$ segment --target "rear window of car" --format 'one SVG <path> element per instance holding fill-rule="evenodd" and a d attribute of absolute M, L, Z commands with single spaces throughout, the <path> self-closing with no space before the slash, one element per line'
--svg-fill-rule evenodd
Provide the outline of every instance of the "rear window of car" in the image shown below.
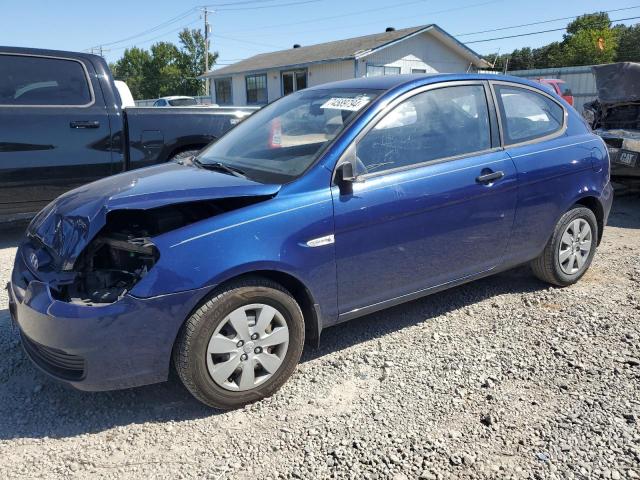
<path fill-rule="evenodd" d="M 500 85 L 495 86 L 499 102 L 504 133 L 504 140 L 507 145 L 534 140 L 550 135 L 561 130 L 564 124 L 564 109 L 552 99 L 546 96 L 527 89 Z"/>
<path fill-rule="evenodd" d="M 168 101 L 169 105 L 174 106 L 193 106 L 197 105 L 197 101 L 193 98 L 183 98 L 181 99 L 173 99 Z"/>
<path fill-rule="evenodd" d="M 35 56 L 11 55 L 0 55 L 0 105 L 9 106 L 83 106 L 91 103 L 92 97 L 85 69 L 79 61 Z"/>

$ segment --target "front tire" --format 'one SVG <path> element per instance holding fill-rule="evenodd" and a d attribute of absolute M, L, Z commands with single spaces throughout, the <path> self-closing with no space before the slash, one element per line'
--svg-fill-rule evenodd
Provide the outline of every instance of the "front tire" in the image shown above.
<path fill-rule="evenodd" d="M 580 206 L 575 206 L 564 214 L 558 222 L 551 238 L 540 256 L 531 262 L 531 266 L 534 273 L 541 280 L 557 286 L 564 287 L 576 283 L 587 271 L 591 263 L 597 247 L 598 229 L 596 217 L 590 209 Z"/>
<path fill-rule="evenodd" d="M 194 156 L 198 154 L 200 150 L 190 149 L 192 150 L 186 150 L 173 155 L 169 160 L 170 161 L 182 161 L 186 159 Z"/>
<path fill-rule="evenodd" d="M 173 360 L 178 374 L 185 387 L 199 400 L 208 406 L 224 409 L 237 408 L 270 396 L 278 390 L 292 374 L 300 358 L 304 343 L 304 320 L 299 306 L 289 292 L 280 285 L 267 279 L 256 277 L 231 284 L 216 293 L 190 316 L 182 328 L 174 349 Z"/>

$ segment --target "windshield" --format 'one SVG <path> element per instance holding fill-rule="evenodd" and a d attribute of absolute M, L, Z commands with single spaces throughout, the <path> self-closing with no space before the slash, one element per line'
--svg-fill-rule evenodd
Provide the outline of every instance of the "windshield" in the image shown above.
<path fill-rule="evenodd" d="M 194 98 L 182 98 L 180 99 L 176 99 L 170 100 L 168 101 L 169 105 L 174 106 L 193 106 L 198 104 Z"/>
<path fill-rule="evenodd" d="M 264 183 L 286 183 L 298 177 L 313 163 L 321 149 L 339 134 L 355 115 L 382 92 L 375 90 L 331 89 L 329 90 L 304 90 L 287 96 L 267 106 L 250 116 L 218 141 L 209 146 L 198 155 L 199 162 L 205 165 L 210 164 L 221 163 L 241 171 L 253 180 Z"/>

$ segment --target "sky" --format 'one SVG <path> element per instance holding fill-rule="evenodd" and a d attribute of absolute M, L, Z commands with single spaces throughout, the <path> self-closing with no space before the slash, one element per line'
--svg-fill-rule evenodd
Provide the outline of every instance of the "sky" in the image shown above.
<path fill-rule="evenodd" d="M 562 31 L 489 41 L 483 40 L 565 27 L 569 19 L 522 27 L 505 29 L 503 28 L 573 16 L 600 10 L 625 9 L 609 13 L 611 20 L 640 17 L 640 0 L 531 0 L 399 0 L 395 1 L 373 0 L 209 0 L 210 20 L 212 31 L 211 51 L 218 51 L 220 66 L 260 53 L 290 48 L 294 44 L 309 45 L 379 32 L 390 26 L 400 28 L 435 23 L 480 54 L 496 52 L 506 53 L 521 47 L 537 47 L 562 38 Z M 20 1 L 0 0 L 3 14 L 0 18 L 0 45 L 81 51 L 102 45 L 105 58 L 110 62 L 119 59 L 126 48 L 134 46 L 146 48 L 159 41 L 178 41 L 178 32 L 184 28 L 204 28 L 201 7 L 208 1 L 130 0 L 110 0 L 106 2 L 90 2 L 75 0 L 24 0 Z M 639 18 L 618 23 L 632 24 L 640 22 Z M 493 29 L 503 30 L 481 33 L 474 33 Z"/>

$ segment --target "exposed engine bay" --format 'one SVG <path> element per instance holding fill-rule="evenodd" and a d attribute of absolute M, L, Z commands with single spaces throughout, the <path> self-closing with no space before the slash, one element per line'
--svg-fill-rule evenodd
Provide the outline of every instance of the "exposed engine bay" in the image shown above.
<path fill-rule="evenodd" d="M 637 183 L 640 177 L 640 63 L 623 62 L 613 64 L 601 65 L 592 67 L 595 77 L 598 94 L 597 100 L 585 104 L 583 115 L 595 133 L 602 137 L 607 145 L 611 161 L 611 176 L 617 181 L 624 183 Z"/>
<path fill-rule="evenodd" d="M 86 305 L 99 305 L 112 303 L 120 299 L 140 281 L 158 261 L 160 254 L 152 240 L 154 236 L 248 205 L 270 198 L 253 196 L 183 203 L 146 210 L 116 210 L 108 213 L 105 226 L 88 245 L 77 260 L 73 269 L 76 273 L 72 281 L 58 284 L 56 290 L 51 293 L 59 300 Z"/>

